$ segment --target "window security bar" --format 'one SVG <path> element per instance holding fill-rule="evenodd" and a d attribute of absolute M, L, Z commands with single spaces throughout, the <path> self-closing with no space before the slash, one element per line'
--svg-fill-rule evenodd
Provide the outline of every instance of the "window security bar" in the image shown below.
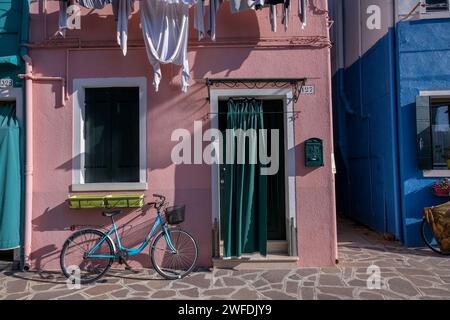
<path fill-rule="evenodd" d="M 303 87 L 306 83 L 307 79 L 305 78 L 263 78 L 259 79 L 253 78 L 218 78 L 214 79 L 206 78 L 205 83 L 208 88 L 208 96 L 207 100 L 210 101 L 211 96 L 210 91 L 213 86 L 217 88 L 223 86 L 230 88 L 235 88 L 244 87 L 248 89 L 280 88 L 283 88 L 287 86 L 291 86 L 293 93 L 293 101 L 297 103 L 301 93 Z"/>

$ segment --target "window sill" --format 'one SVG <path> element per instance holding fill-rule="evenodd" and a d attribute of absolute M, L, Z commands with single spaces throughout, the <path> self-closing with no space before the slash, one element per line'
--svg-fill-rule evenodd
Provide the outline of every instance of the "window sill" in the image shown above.
<path fill-rule="evenodd" d="M 450 170 L 445 170 L 445 169 L 443 170 L 427 170 L 423 171 L 423 176 L 426 178 L 443 178 L 450 177 Z"/>
<path fill-rule="evenodd" d="M 89 183 L 87 184 L 72 184 L 72 192 L 98 191 L 127 191 L 148 190 L 148 183 Z"/>
<path fill-rule="evenodd" d="M 412 15 L 408 18 L 404 20 L 408 21 L 421 20 L 437 19 L 441 19 L 450 18 L 450 12 L 443 10 L 445 11 L 431 12 L 425 12 Z M 399 15 L 399 21 L 402 21 L 406 15 Z"/>

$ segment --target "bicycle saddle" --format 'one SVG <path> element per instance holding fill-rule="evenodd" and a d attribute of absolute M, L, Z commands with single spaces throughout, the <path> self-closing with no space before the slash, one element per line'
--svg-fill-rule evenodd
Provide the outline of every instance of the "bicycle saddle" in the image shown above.
<path fill-rule="evenodd" d="M 105 217 L 113 217 L 115 216 L 123 213 L 123 211 L 119 210 L 116 210 L 112 211 L 106 211 L 101 214 Z"/>

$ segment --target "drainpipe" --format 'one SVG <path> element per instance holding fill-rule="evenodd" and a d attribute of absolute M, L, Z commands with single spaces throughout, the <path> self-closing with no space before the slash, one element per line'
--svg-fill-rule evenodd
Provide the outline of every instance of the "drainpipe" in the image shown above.
<path fill-rule="evenodd" d="M 33 99 L 32 88 L 33 82 L 32 78 L 26 76 L 32 74 L 32 59 L 27 55 L 23 55 L 23 58 L 26 63 L 26 75 L 18 75 L 21 79 L 25 78 L 25 84 L 26 96 L 25 100 L 26 136 L 25 178 L 25 211 L 24 234 L 24 261 L 23 270 L 28 271 L 30 267 L 31 242 L 32 238 L 32 207 L 33 185 Z"/>

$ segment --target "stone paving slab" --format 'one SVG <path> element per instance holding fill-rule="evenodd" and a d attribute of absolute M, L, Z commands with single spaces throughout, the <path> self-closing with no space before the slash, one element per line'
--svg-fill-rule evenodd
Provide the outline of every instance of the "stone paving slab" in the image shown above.
<path fill-rule="evenodd" d="M 59 299 L 65 300 L 132 299 L 190 299 L 265 300 L 269 299 L 340 300 L 346 299 L 373 300 L 433 300 L 450 299 L 450 257 L 439 256 L 426 249 L 408 249 L 395 242 L 388 242 L 378 235 L 345 219 L 339 218 L 339 263 L 336 267 L 320 268 L 299 268 L 268 270 L 261 269 L 249 270 L 232 270 L 216 269 L 195 273 L 184 279 L 173 281 L 162 280 L 153 270 L 144 269 L 134 273 L 114 267 L 101 283 L 83 286 L 80 290 L 69 290 L 65 284 L 65 278 L 58 272 L 24 272 L 14 271 L 2 264 L 0 271 L 0 300 L 32 299 L 36 300 Z M 373 282 L 368 268 L 373 265 L 378 266 L 381 275 L 380 282 Z M 372 289 L 367 285 L 372 284 L 379 285 Z"/>

